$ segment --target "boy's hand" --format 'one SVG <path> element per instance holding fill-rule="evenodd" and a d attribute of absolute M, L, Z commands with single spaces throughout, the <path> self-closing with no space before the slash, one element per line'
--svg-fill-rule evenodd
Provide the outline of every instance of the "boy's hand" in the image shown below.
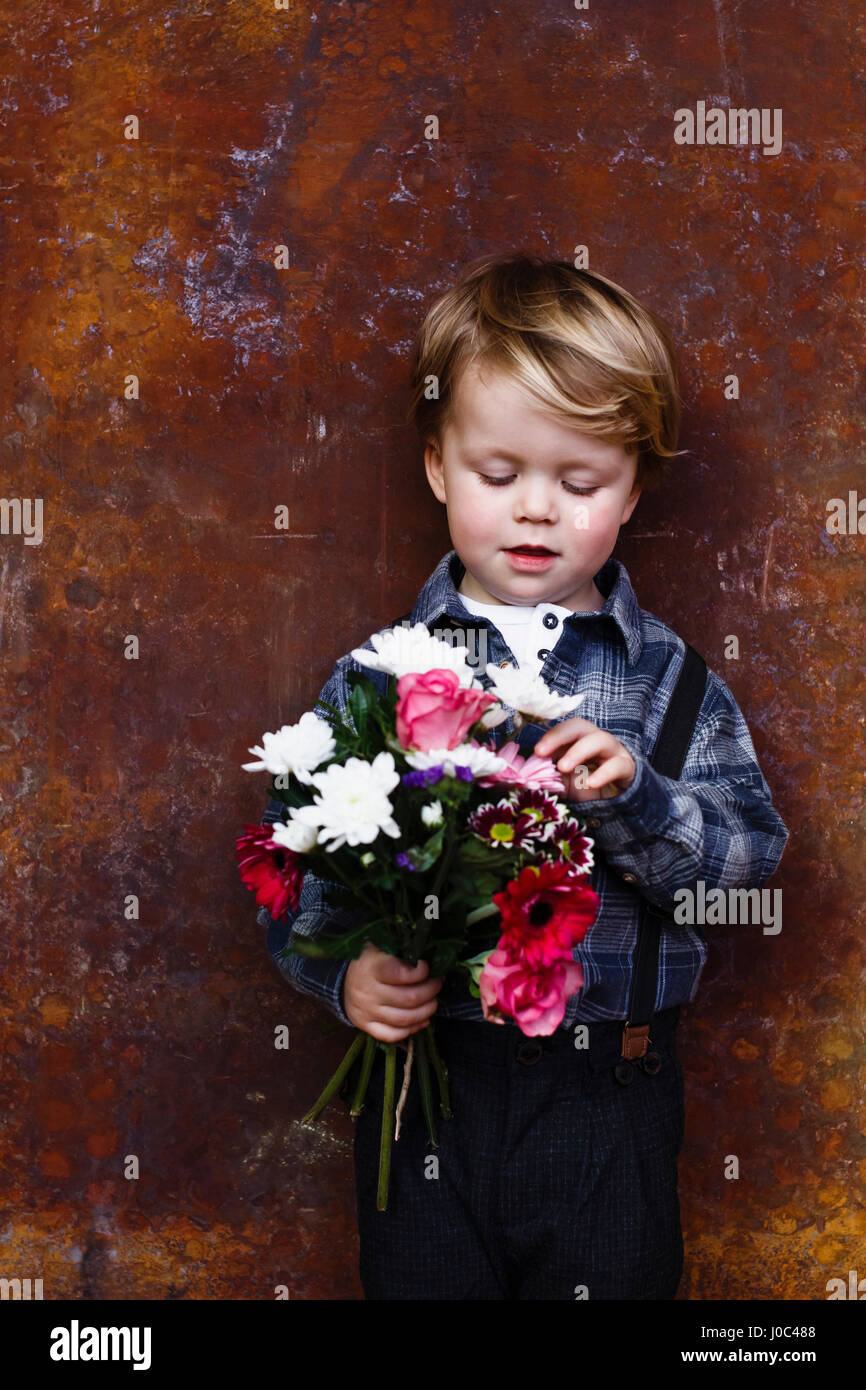
<path fill-rule="evenodd" d="M 553 756 L 553 751 L 567 742 L 570 746 L 555 765 L 566 788 L 565 799 L 577 802 L 615 796 L 630 785 L 636 774 L 636 766 L 633 758 L 624 745 L 612 735 L 585 719 L 572 717 L 545 731 L 532 750 L 540 756 Z M 592 774 L 582 787 L 574 770 L 582 766 Z"/>
<path fill-rule="evenodd" d="M 435 997 L 443 983 L 441 976 L 428 980 L 429 964 L 422 960 L 414 968 L 367 942 L 361 955 L 351 961 L 344 978 L 343 999 L 344 1011 L 354 1026 L 385 1042 L 396 1042 L 425 1027 L 439 1004 Z"/>

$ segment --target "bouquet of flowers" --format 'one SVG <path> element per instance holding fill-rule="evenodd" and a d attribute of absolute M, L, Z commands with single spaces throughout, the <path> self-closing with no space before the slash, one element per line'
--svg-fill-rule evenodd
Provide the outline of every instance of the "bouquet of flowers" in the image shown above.
<path fill-rule="evenodd" d="M 457 975 L 480 1002 L 485 1020 L 502 1025 L 508 1017 L 527 1035 L 550 1035 L 562 1021 L 567 999 L 584 985 L 582 971 L 572 954 L 597 916 L 599 897 L 585 882 L 593 864 L 592 842 L 559 794 L 566 790 L 551 759 L 521 755 L 514 739 L 497 748 L 490 733 L 513 712 L 516 730 L 529 720 L 545 725 L 573 712 L 584 696 L 560 697 L 541 680 L 538 667 L 485 667 L 494 690 L 485 690 L 466 661 L 467 649 L 433 636 L 423 623 L 384 630 L 351 654 L 358 664 L 385 674 L 385 697 L 366 674 L 352 670 L 346 678 L 351 691 L 345 715 L 319 699 L 325 718 L 310 710 L 295 724 L 265 735 L 244 770 L 272 773 L 272 794 L 285 804 L 282 822 L 247 825 L 235 844 L 241 879 L 275 918 L 298 908 L 302 879 L 308 867 L 329 881 L 328 905 L 362 909 L 363 922 L 326 941 L 297 935 L 286 952 L 356 958 L 368 942 L 410 964 L 427 960 L 431 976 Z M 303 1120 L 312 1120 L 339 1089 L 363 1049 L 351 1115 L 360 1114 L 377 1046 L 386 1052 L 377 1209 L 386 1210 L 392 1133 L 396 1140 L 414 1059 L 431 1144 L 437 1145 L 431 1072 L 436 1078 L 441 1115 L 451 1118 L 447 1072 L 437 1051 L 433 1017 L 426 1027 L 409 1036 L 400 1101 L 394 1113 L 396 1048 L 359 1029 L 340 1066 Z"/>

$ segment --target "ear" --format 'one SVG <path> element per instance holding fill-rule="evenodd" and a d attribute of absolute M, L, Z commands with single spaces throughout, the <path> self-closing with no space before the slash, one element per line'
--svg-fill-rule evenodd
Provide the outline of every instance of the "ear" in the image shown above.
<path fill-rule="evenodd" d="M 442 504 L 447 501 L 444 481 L 442 457 L 436 444 L 432 441 L 428 441 L 424 453 L 424 463 L 428 481 L 435 496 Z"/>
<path fill-rule="evenodd" d="M 623 509 L 620 525 L 625 524 L 630 518 L 642 491 L 642 486 L 635 483 Z"/>

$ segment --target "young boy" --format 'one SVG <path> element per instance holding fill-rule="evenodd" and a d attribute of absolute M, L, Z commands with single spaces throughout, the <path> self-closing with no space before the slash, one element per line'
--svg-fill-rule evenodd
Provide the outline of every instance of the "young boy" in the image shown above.
<path fill-rule="evenodd" d="M 352 962 L 279 955 L 292 935 L 343 930 L 354 915 L 325 907 L 322 881 L 307 873 L 298 913 L 277 923 L 261 908 L 270 953 L 295 987 L 322 1000 L 338 1018 L 386 1042 L 402 1040 L 435 1020 L 435 1037 L 449 1074 L 453 1119 L 436 1116 L 438 1147 L 432 1153 L 416 1087 L 410 1087 L 392 1165 L 388 1210 L 375 1207 L 384 1054 L 378 1050 L 365 1108 L 355 1125 L 355 1158 L 361 1277 L 366 1299 L 673 1299 L 683 1270 L 677 1165 L 684 1125 L 682 1073 L 674 1039 L 680 1007 L 694 998 L 707 950 L 701 927 L 673 922 L 674 893 L 681 887 L 758 888 L 776 869 L 788 837 L 760 770 L 747 725 L 726 683 L 711 670 L 680 779 L 662 777 L 649 763 L 684 659 L 685 645 L 669 625 L 639 608 L 625 566 L 611 557 L 620 527 L 676 449 L 680 415 L 673 353 L 663 325 L 630 295 L 600 275 L 518 254 L 478 261 L 431 308 L 416 344 L 412 404 L 431 488 L 445 506 L 453 546 L 424 585 L 410 616 L 478 652 L 477 676 L 487 688 L 486 662 L 536 665 L 550 688 L 563 695 L 584 694 L 579 718 L 520 730 L 521 748 L 554 758 L 571 802 L 595 842 L 592 886 L 601 898 L 597 919 L 575 951 L 585 980 L 552 1037 L 526 1038 L 513 1023 L 493 1027 L 463 984 L 430 978 L 426 963 L 412 969 L 370 945 Z M 671 914 L 662 926 L 651 1040 L 658 1066 L 621 1061 L 641 898 Z M 338 661 L 321 697 L 344 710 L 349 669 L 368 670 L 348 654 Z M 514 733 L 512 716 L 495 731 L 498 746 Z M 264 819 L 274 820 L 282 807 L 272 799 Z"/>

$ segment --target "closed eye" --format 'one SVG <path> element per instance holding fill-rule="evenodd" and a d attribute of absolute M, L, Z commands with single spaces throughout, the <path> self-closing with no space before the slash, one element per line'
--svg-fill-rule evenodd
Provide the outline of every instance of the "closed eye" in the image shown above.
<path fill-rule="evenodd" d="M 492 477 L 479 473 L 478 476 L 485 485 L 497 487 L 507 485 L 514 480 L 514 475 L 503 478 Z M 563 480 L 563 485 L 567 491 L 573 494 L 587 496 L 594 494 L 598 489 L 598 485 L 591 487 L 583 488 L 569 483 Z"/>

